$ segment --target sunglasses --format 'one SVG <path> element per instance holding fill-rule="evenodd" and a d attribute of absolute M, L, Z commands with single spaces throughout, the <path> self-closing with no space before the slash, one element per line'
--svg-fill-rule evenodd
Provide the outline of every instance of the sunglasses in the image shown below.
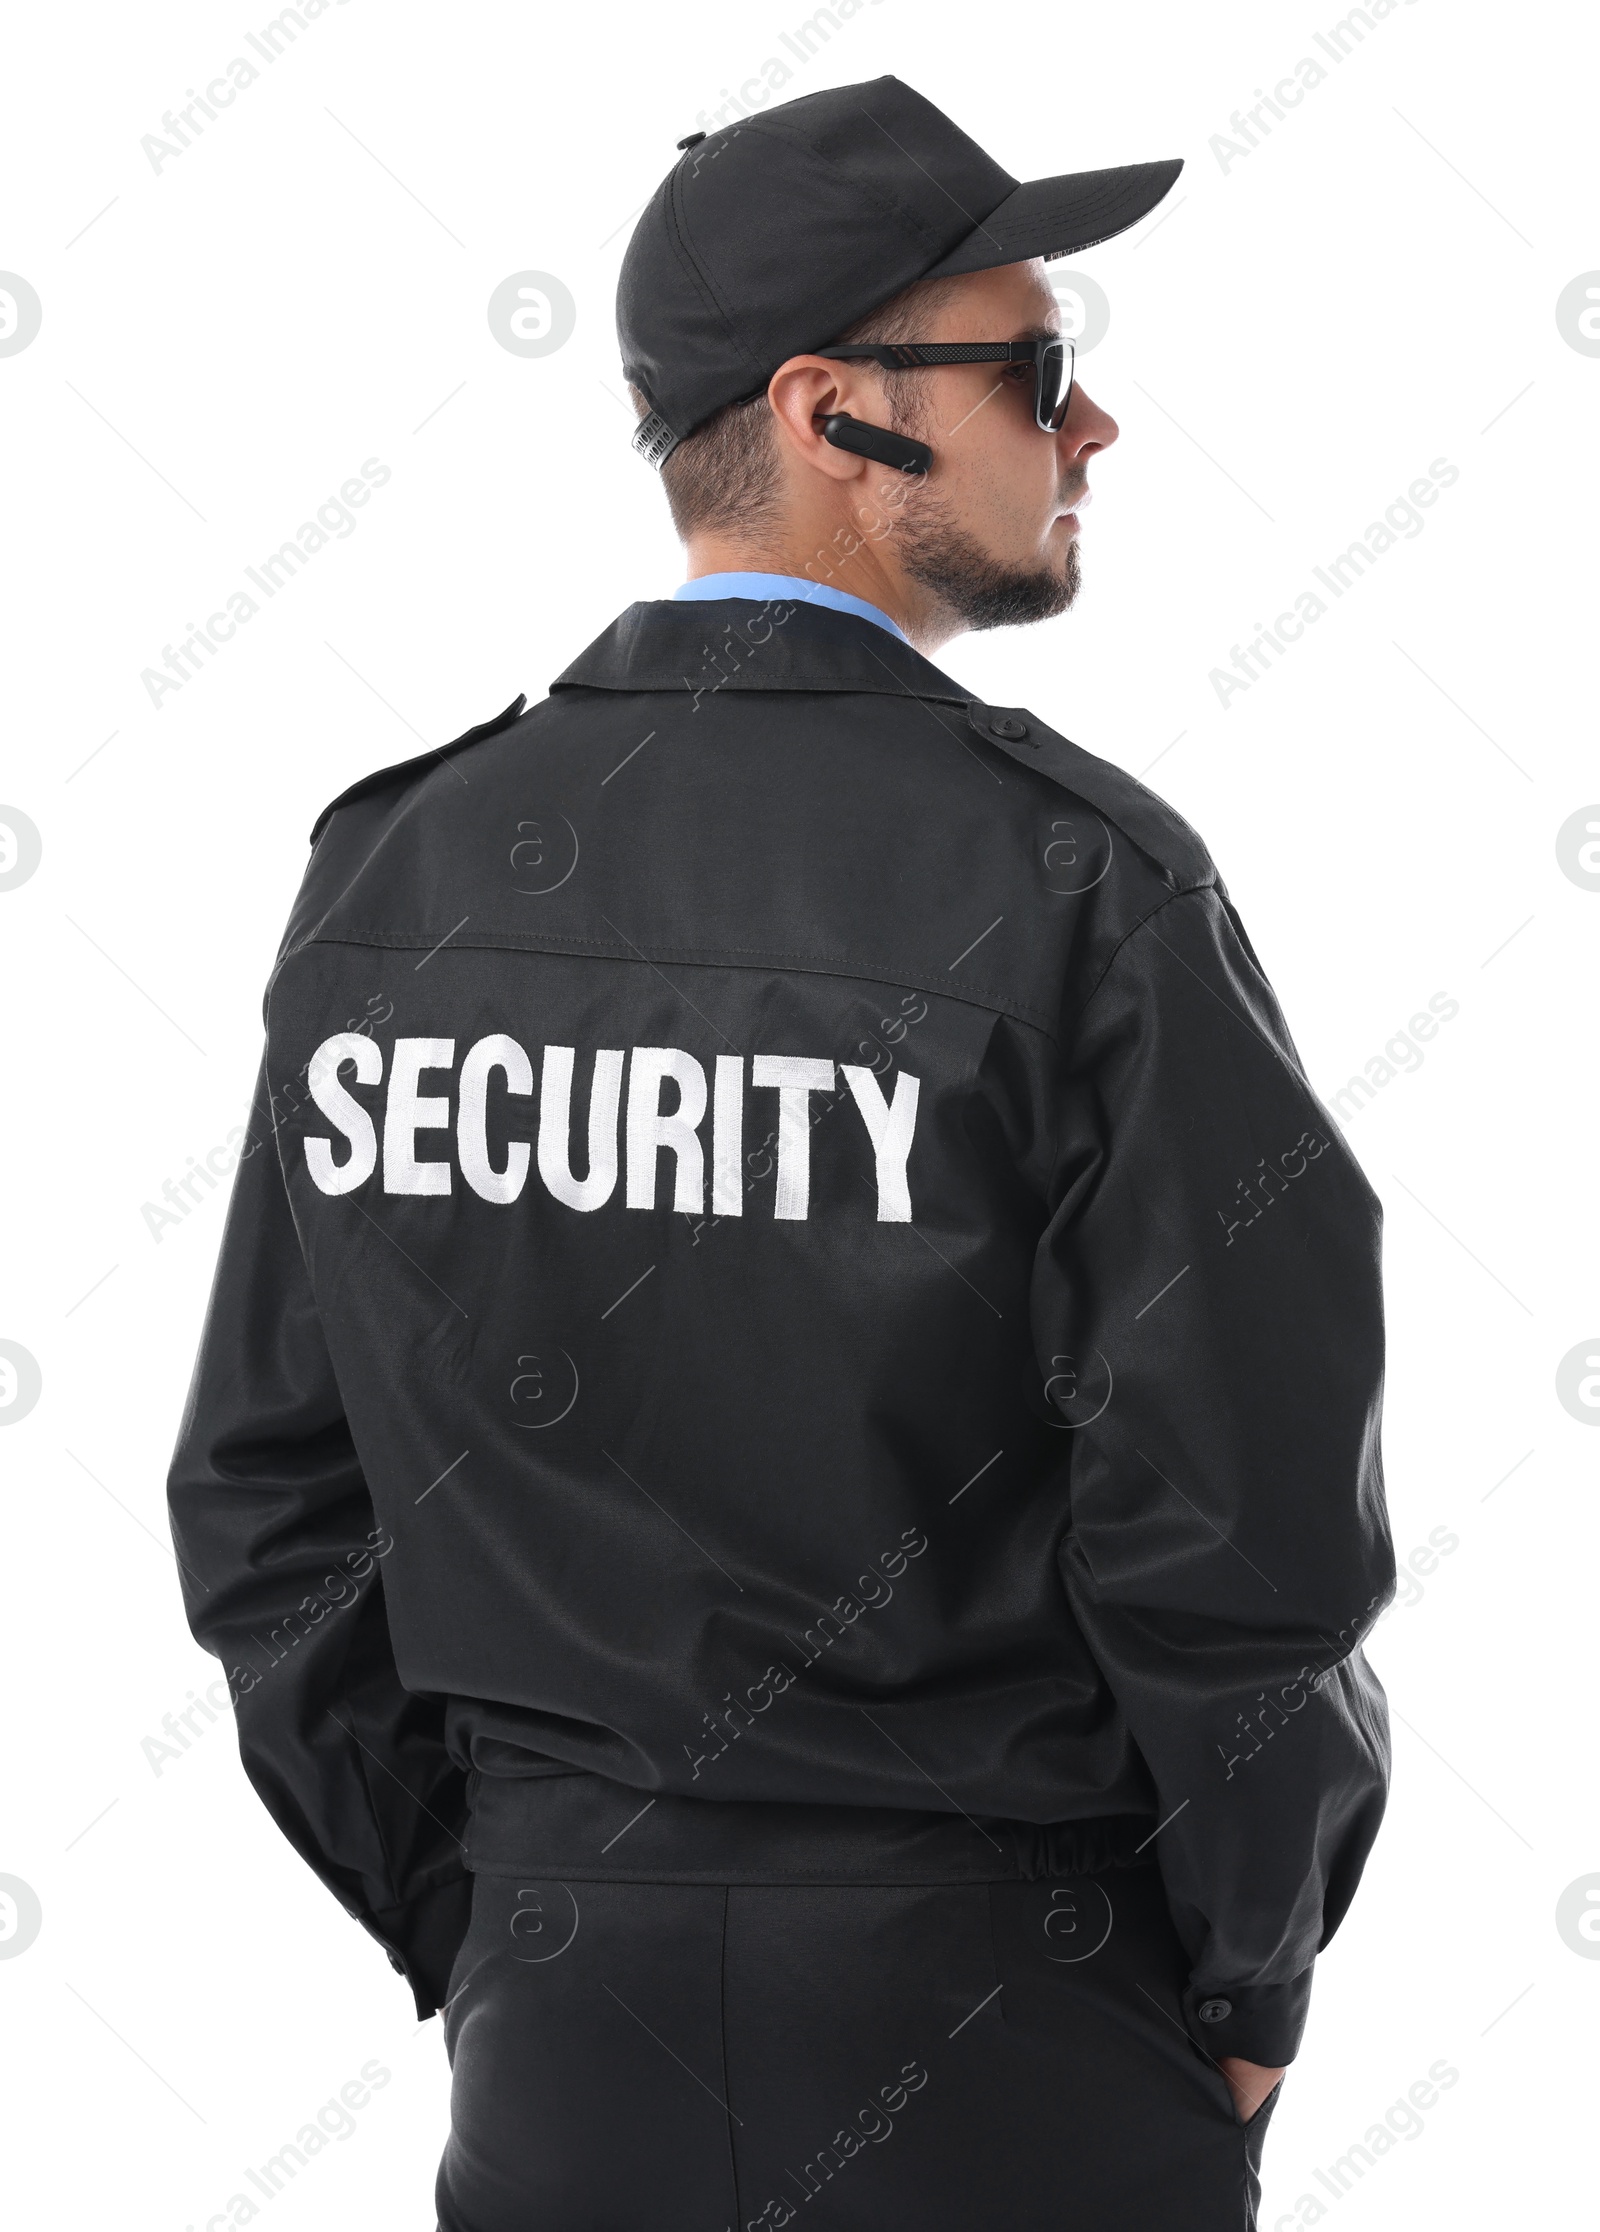
<path fill-rule="evenodd" d="M 1023 342 L 983 344 L 867 343 L 836 345 L 813 352 L 828 359 L 870 360 L 888 371 L 971 363 L 1032 364 L 1035 420 L 1041 432 L 1058 433 L 1065 421 L 1074 382 L 1075 348 L 1070 340 L 1052 337 Z"/>

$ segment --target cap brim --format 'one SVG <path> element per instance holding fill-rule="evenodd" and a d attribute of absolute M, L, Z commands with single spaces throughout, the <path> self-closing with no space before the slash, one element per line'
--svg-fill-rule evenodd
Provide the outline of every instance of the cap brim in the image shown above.
<path fill-rule="evenodd" d="M 1086 249 L 1131 228 L 1161 202 L 1176 181 L 1184 165 L 1177 159 L 1022 183 L 952 251 L 923 275 L 933 279 L 993 268 L 1038 257 L 1050 258 Z"/>

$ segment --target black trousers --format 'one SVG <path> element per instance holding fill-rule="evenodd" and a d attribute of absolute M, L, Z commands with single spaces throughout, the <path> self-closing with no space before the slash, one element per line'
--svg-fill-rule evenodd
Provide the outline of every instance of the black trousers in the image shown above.
<path fill-rule="evenodd" d="M 452 2128 L 436 2184 L 439 2232 L 771 2232 L 797 2220 L 836 2232 L 1244 2232 L 1256 2225 L 1260 2148 L 1273 2101 L 1243 2127 L 1222 2076 L 1189 2041 L 1178 2012 L 1186 1965 L 1153 1867 L 1080 1878 L 943 1887 L 538 1883 L 480 1873 L 443 2023 L 453 2073 Z"/>

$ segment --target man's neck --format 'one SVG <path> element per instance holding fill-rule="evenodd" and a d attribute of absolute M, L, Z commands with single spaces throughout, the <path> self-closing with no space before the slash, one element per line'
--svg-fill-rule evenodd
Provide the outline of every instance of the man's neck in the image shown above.
<path fill-rule="evenodd" d="M 929 656 L 962 631 L 960 623 L 941 602 L 902 572 L 886 541 L 880 544 L 862 537 L 848 556 L 841 556 L 831 530 L 814 543 L 795 537 L 756 544 L 713 535 L 692 535 L 685 547 L 687 579 L 694 580 L 713 573 L 758 572 L 806 579 L 862 599 L 884 612 L 922 653 Z"/>

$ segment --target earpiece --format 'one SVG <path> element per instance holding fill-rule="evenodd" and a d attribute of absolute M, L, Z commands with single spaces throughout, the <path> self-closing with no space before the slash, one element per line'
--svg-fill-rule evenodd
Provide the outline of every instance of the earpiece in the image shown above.
<path fill-rule="evenodd" d="M 925 474 L 930 470 L 934 455 L 928 445 L 860 421 L 848 414 L 838 413 L 824 418 L 822 429 L 824 437 L 831 445 L 897 469 L 907 474 Z"/>

